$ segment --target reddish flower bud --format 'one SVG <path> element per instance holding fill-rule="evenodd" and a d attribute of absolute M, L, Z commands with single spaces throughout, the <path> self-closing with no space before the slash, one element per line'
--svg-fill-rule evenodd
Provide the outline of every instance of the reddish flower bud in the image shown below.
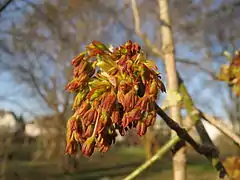
<path fill-rule="evenodd" d="M 87 73 L 82 73 L 80 77 L 79 76 L 77 80 L 81 83 L 79 84 L 82 85 L 87 81 L 89 77 L 88 77 Z"/>
<path fill-rule="evenodd" d="M 68 121 L 69 125 L 69 129 L 72 131 L 77 130 L 77 121 L 75 117 L 71 117 Z"/>
<path fill-rule="evenodd" d="M 90 109 L 83 115 L 82 120 L 85 126 L 89 126 L 92 122 L 93 123 L 95 110 L 94 109 Z"/>
<path fill-rule="evenodd" d="M 109 150 L 109 146 L 105 145 L 102 145 L 99 150 L 101 150 L 99 151 L 104 153 L 108 151 Z"/>
<path fill-rule="evenodd" d="M 94 137 L 90 137 L 83 143 L 82 148 L 82 152 L 84 155 L 89 157 L 93 154 L 95 145 L 95 139 Z"/>
<path fill-rule="evenodd" d="M 123 66 L 125 64 L 127 60 L 127 56 L 126 55 L 122 55 L 120 59 L 118 61 L 118 65 Z"/>
<path fill-rule="evenodd" d="M 134 43 L 132 47 L 132 50 L 136 52 L 136 53 L 140 53 L 141 47 L 136 43 Z"/>
<path fill-rule="evenodd" d="M 146 132 L 147 131 L 147 127 L 146 127 L 145 123 L 139 121 L 136 127 L 137 133 L 139 136 L 143 136 Z"/>
<path fill-rule="evenodd" d="M 142 96 L 144 97 L 139 98 L 135 106 L 136 109 L 137 107 L 141 109 L 141 112 L 145 112 L 146 111 L 148 102 L 146 96 Z"/>
<path fill-rule="evenodd" d="M 117 95 L 117 99 L 119 103 L 123 105 L 125 101 L 123 92 L 122 91 L 118 91 Z"/>
<path fill-rule="evenodd" d="M 127 114 L 128 118 L 132 120 L 130 120 L 131 122 L 140 120 L 141 116 L 141 112 L 140 108 L 135 108 L 133 109 L 129 112 Z"/>
<path fill-rule="evenodd" d="M 87 128 L 84 135 L 86 137 L 91 137 L 93 133 L 94 127 L 93 123 L 92 125 L 91 123 Z"/>
<path fill-rule="evenodd" d="M 87 111 L 88 109 L 89 111 L 90 106 L 88 102 L 86 101 L 84 102 L 82 102 L 80 106 L 81 107 L 78 107 L 75 113 L 76 115 L 83 116 Z"/>
<path fill-rule="evenodd" d="M 237 55 L 236 54 L 232 61 L 231 66 L 238 66 L 236 67 L 240 66 L 240 52 L 238 52 Z"/>
<path fill-rule="evenodd" d="M 109 49 L 102 43 L 98 41 L 94 40 L 93 42 L 92 40 L 92 44 L 97 48 L 100 50 L 105 51 L 109 51 Z"/>
<path fill-rule="evenodd" d="M 77 128 L 76 118 L 75 117 L 71 117 L 68 121 L 67 123 L 67 127 L 66 140 L 68 144 L 70 142 L 73 141 L 73 132 L 78 129 Z"/>
<path fill-rule="evenodd" d="M 99 133 L 101 133 L 105 127 L 107 123 L 108 119 L 108 115 L 107 117 L 106 113 L 102 112 L 104 113 L 100 116 L 99 121 L 97 125 L 97 130 L 95 130 Z"/>
<path fill-rule="evenodd" d="M 137 103 L 137 99 L 136 92 L 133 90 L 129 91 L 124 97 L 124 103 L 123 107 L 124 106 L 126 111 L 128 111 L 132 109 L 135 105 L 136 101 Z"/>
<path fill-rule="evenodd" d="M 120 119 L 120 114 L 118 110 L 114 110 L 112 113 L 111 118 L 112 122 L 115 123 L 120 123 L 118 122 L 122 119 Z"/>
<path fill-rule="evenodd" d="M 131 60 L 127 60 L 126 65 L 126 71 L 130 74 L 132 74 L 134 69 L 133 68 L 133 62 Z"/>
<path fill-rule="evenodd" d="M 123 93 L 124 94 L 125 94 L 130 91 L 132 87 L 131 86 L 131 82 L 123 81 L 121 82 L 120 83 L 118 89 L 118 91 Z"/>
<path fill-rule="evenodd" d="M 77 153 L 77 146 L 76 142 L 72 142 L 68 143 L 66 147 L 65 152 L 72 155 Z"/>
<path fill-rule="evenodd" d="M 80 62 L 78 66 L 74 68 L 73 73 L 75 77 L 79 77 L 80 76 L 84 73 L 85 69 L 86 68 L 88 63 L 86 63 L 88 62 L 84 60 Z"/>
<path fill-rule="evenodd" d="M 76 142 L 81 143 L 83 140 L 83 138 L 81 134 L 79 133 L 81 132 L 75 131 L 73 133 L 73 137 Z"/>
<path fill-rule="evenodd" d="M 153 111 L 149 113 L 148 114 L 145 120 L 144 121 L 147 127 L 148 127 L 154 124 L 156 120 L 156 113 L 157 112 Z"/>
<path fill-rule="evenodd" d="M 95 45 L 91 44 L 86 47 L 87 48 L 87 52 L 90 57 L 95 56 L 98 54 L 103 55 L 104 53 L 104 51 L 97 48 Z"/>
<path fill-rule="evenodd" d="M 75 67 L 79 65 L 79 64 L 83 59 L 86 53 L 87 52 L 82 52 L 84 53 L 81 53 L 76 57 L 72 60 L 72 65 Z"/>
<path fill-rule="evenodd" d="M 79 81 L 76 79 L 74 79 L 68 84 L 67 85 L 65 88 L 67 91 L 72 92 L 76 91 L 80 86 L 81 85 Z"/>
<path fill-rule="evenodd" d="M 124 128 L 128 126 L 130 122 L 131 122 L 129 117 L 128 117 L 127 113 L 125 113 L 122 119 L 122 124 L 121 124 Z"/>
<path fill-rule="evenodd" d="M 114 104 L 116 100 L 116 96 L 115 93 L 111 92 L 112 93 L 106 93 L 106 94 L 103 99 L 101 104 L 102 106 L 102 110 L 108 112 L 110 112 L 112 108 L 112 107 Z"/>

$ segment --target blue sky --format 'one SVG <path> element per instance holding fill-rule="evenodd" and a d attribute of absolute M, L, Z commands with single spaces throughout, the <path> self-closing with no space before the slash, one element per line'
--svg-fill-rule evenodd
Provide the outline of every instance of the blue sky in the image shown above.
<path fill-rule="evenodd" d="M 209 88 L 206 88 L 204 84 L 209 80 L 209 76 L 204 73 L 200 73 L 192 68 L 183 68 L 178 64 L 179 70 L 184 79 L 187 79 L 186 84 L 190 93 L 198 106 L 204 111 L 211 114 L 213 113 L 212 110 L 213 109 L 215 115 L 221 116 L 225 119 L 227 118 L 224 110 L 221 103 L 221 98 L 219 98 L 219 88 L 225 87 L 224 83 L 218 83 L 214 82 Z M 41 114 L 45 112 L 38 102 L 31 98 L 27 98 L 20 93 L 21 85 L 14 83 L 11 74 L 7 73 L 0 73 L 0 96 L 9 96 L 13 101 L 8 102 L 0 101 L 0 109 L 12 110 L 18 114 L 24 113 L 24 116 L 29 120 L 35 114 Z M 201 57 L 201 53 L 192 52 L 188 46 L 181 44 L 177 44 L 177 56 L 180 56 L 182 58 L 186 57 L 188 59 L 195 60 Z M 119 36 L 114 36 L 112 40 L 113 44 L 118 44 L 122 43 L 126 40 Z M 159 59 L 155 59 L 159 68 L 160 72 L 162 72 L 164 80 L 165 82 L 164 73 L 164 67 L 160 65 L 162 64 Z M 154 32 L 154 27 L 146 23 L 144 28 L 152 36 L 151 32 Z M 20 104 L 25 106 L 22 109 L 16 102 L 16 101 L 22 103 Z M 27 112 L 27 109 L 34 112 L 34 114 Z M 9 61 L 14 61 L 14 59 L 9 59 Z M 189 70 L 190 73 L 184 73 Z M 17 15 L 17 20 L 20 17 Z M 211 68 L 216 69 L 216 66 Z M 11 95 L 14 91 L 14 96 Z M 4 58 L 1 55 L 0 58 Z M 115 31 L 118 29 L 116 27 Z M 10 95 L 7 94 L 11 93 Z"/>

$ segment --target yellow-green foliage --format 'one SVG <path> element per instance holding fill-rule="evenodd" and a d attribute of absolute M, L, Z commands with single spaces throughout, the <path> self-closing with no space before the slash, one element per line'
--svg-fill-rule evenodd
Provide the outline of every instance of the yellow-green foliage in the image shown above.
<path fill-rule="evenodd" d="M 240 178 L 240 157 L 238 156 L 231 156 L 233 157 L 228 157 L 223 163 L 232 180 L 239 180 Z"/>
<path fill-rule="evenodd" d="M 231 58 L 231 62 L 230 65 L 226 64 L 223 64 L 221 67 L 220 72 L 218 76 L 218 79 L 222 81 L 224 81 L 228 83 L 232 89 L 233 92 L 238 96 L 240 96 L 240 53 L 238 50 L 235 54 L 235 56 Z"/>

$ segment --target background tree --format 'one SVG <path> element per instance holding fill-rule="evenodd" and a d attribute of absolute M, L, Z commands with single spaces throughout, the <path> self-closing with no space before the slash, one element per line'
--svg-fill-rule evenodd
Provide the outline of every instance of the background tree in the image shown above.
<path fill-rule="evenodd" d="M 115 45 L 120 44 L 127 39 L 135 40 L 141 43 L 150 58 L 156 60 L 165 82 L 166 78 L 163 64 L 152 48 L 148 46 L 148 41 L 143 37 L 147 36 L 154 46 L 159 50 L 163 46 L 160 30 L 165 23 L 159 20 L 159 10 L 157 1 L 137 1 L 141 22 L 142 36 L 136 35 L 132 15 L 132 11 L 129 1 L 115 1 L 99 0 L 83 1 L 71 0 L 67 2 L 58 0 L 53 2 L 42 0 L 33 1 L 29 0 L 13 1 L 0 13 L 0 68 L 1 88 L 0 95 L 1 107 L 7 102 L 7 106 L 19 112 L 23 111 L 26 118 L 42 115 L 53 116 L 48 120 L 52 127 L 58 129 L 59 134 L 41 139 L 46 142 L 50 138 L 50 151 L 63 148 L 63 143 L 54 143 L 63 138 L 65 129 L 65 122 L 71 110 L 72 97 L 65 93 L 62 88 L 71 76 L 70 59 L 81 51 L 84 46 L 94 39 Z M 215 81 L 215 75 L 222 63 L 227 61 L 221 55 L 222 50 L 234 51 L 239 45 L 239 27 L 238 23 L 239 11 L 239 0 L 220 1 L 202 0 L 198 1 L 182 0 L 183 1 L 171 0 L 169 4 L 169 10 L 172 21 L 177 63 L 177 67 L 196 105 L 209 114 L 214 114 L 225 118 L 228 110 L 222 107 L 227 97 L 227 85 Z M 7 1 L 1 0 L 0 4 L 4 5 Z M 229 100 L 227 104 L 233 104 Z"/>

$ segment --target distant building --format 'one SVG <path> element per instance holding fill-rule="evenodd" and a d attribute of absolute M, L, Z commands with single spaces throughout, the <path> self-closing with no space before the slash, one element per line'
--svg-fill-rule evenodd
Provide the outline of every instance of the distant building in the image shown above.
<path fill-rule="evenodd" d="M 57 130 L 54 123 L 54 116 L 50 116 L 52 115 L 48 116 L 42 116 L 37 118 L 33 121 L 25 124 L 25 134 L 28 136 L 33 137 L 37 137 L 41 135 L 45 135 L 50 133 L 52 134 L 56 134 L 57 132 Z"/>
<path fill-rule="evenodd" d="M 39 137 L 37 136 L 41 135 L 41 131 L 42 131 L 40 127 L 38 127 L 40 126 L 34 123 L 27 123 L 25 126 L 25 135 L 32 137 Z"/>
<path fill-rule="evenodd" d="M 23 119 L 19 119 L 14 112 L 8 111 L 0 110 L 0 128 L 5 128 L 3 129 L 9 132 L 15 133 L 21 130 L 23 130 L 24 126 L 24 122 L 20 120 L 22 120 Z"/>

